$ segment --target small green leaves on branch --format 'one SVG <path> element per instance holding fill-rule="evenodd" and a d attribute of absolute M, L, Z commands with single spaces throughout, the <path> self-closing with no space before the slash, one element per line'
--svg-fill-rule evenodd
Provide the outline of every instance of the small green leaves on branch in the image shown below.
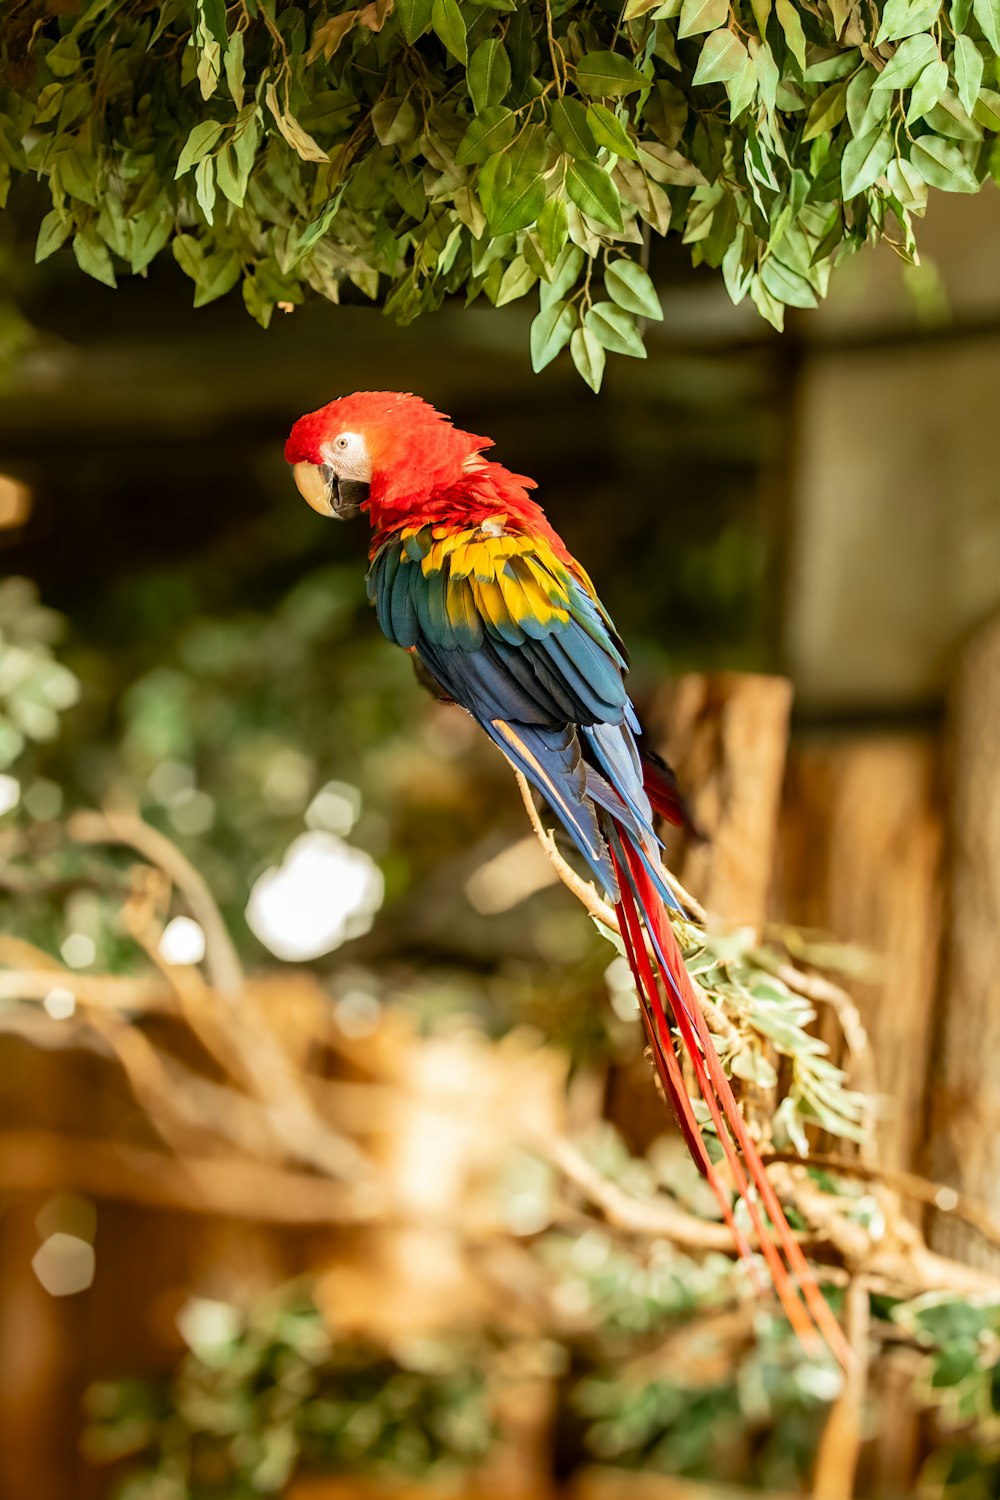
<path fill-rule="evenodd" d="M 38 229 L 35 259 L 72 254 L 83 272 L 110 287 L 170 249 L 201 305 L 241 285 L 246 307 L 261 324 L 310 296 L 368 298 L 405 323 L 456 295 L 497 305 L 538 298 L 529 338 L 532 367 L 541 371 L 564 351 L 591 388 L 599 388 L 608 354 L 643 357 L 643 321 L 661 317 L 659 298 L 638 261 L 649 235 L 677 234 L 695 261 L 717 270 L 734 302 L 747 298 L 779 329 L 787 307 L 810 308 L 824 295 L 838 260 L 883 236 L 912 259 L 929 189 L 970 194 L 1000 171 L 1000 0 L 736 0 L 628 0 L 623 11 L 588 0 L 561 0 L 549 7 L 506 0 L 376 0 L 347 10 L 319 0 L 280 7 L 272 0 L 177 0 L 152 8 L 142 0 L 79 0 L 30 24 L 12 21 L 0 43 L 0 208 L 18 173 L 44 179 L 52 197 Z"/>

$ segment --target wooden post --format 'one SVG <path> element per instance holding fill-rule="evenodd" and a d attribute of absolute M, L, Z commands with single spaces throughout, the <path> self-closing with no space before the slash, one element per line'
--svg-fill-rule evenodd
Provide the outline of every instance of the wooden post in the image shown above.
<path fill-rule="evenodd" d="M 778 820 L 787 746 L 792 687 L 784 677 L 721 672 L 713 675 L 689 674 L 680 679 L 670 700 L 657 705 L 655 717 L 669 719 L 670 729 L 663 749 L 691 800 L 695 821 L 706 837 L 703 843 L 686 842 L 676 866 L 676 874 L 708 911 L 729 925 L 761 926 L 765 918 L 777 839 Z M 668 865 L 675 851 L 667 848 Z"/>
<path fill-rule="evenodd" d="M 1000 1091 L 996 1085 L 1000 1061 L 1000 618 L 995 618 L 970 641 L 961 658 L 950 704 L 949 771 L 951 799 L 950 902 L 945 984 L 940 1014 L 932 1090 L 930 1169 L 934 1176 L 983 1201 L 993 1213 L 1000 1213 Z M 940 1216 L 933 1228 L 933 1247 L 986 1268 L 1000 1270 L 1000 1253 L 948 1216 Z"/>
<path fill-rule="evenodd" d="M 919 1167 L 925 1128 L 926 1090 L 939 962 L 941 818 L 937 747 L 927 735 L 858 735 L 799 742 L 791 754 L 774 917 L 816 933 L 817 942 L 827 938 L 858 947 L 859 971 L 843 978 L 858 1006 L 869 1038 L 875 1077 L 881 1093 L 878 1155 L 885 1166 L 904 1170 Z M 831 1024 L 822 1031 L 832 1043 L 838 1033 Z"/>

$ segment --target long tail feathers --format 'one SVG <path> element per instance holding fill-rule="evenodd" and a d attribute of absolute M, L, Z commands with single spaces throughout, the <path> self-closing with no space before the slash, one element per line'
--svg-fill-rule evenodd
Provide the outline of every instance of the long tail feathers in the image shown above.
<path fill-rule="evenodd" d="M 660 1078 L 692 1157 L 712 1188 L 739 1253 L 759 1285 L 752 1248 L 736 1222 L 726 1188 L 707 1153 L 681 1073 L 670 1030 L 667 1007 L 677 1027 L 702 1096 L 709 1111 L 738 1193 L 743 1201 L 776 1292 L 793 1329 L 810 1353 L 820 1349 L 819 1333 L 846 1369 L 853 1357 L 842 1330 L 823 1297 L 769 1181 L 755 1144 L 747 1131 L 717 1053 L 662 902 L 633 837 L 617 820 L 609 820 L 611 852 L 620 889 L 618 911 L 627 958 L 643 1002 L 644 1021 Z M 663 988 L 662 996 L 647 949 L 643 929 L 649 936 Z M 774 1227 L 769 1231 L 757 1199 Z"/>

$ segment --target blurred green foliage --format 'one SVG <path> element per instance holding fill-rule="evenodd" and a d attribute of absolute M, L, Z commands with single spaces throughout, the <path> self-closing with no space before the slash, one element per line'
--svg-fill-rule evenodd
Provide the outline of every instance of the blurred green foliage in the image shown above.
<path fill-rule="evenodd" d="M 91 1423 L 85 1439 L 88 1455 L 97 1463 L 148 1454 L 148 1467 L 139 1467 L 120 1487 L 121 1500 L 233 1500 L 282 1492 L 293 1473 L 358 1471 L 439 1477 L 474 1464 L 485 1456 L 493 1433 L 478 1350 L 426 1342 L 400 1356 L 371 1346 L 333 1343 L 316 1306 L 301 1293 L 269 1299 L 244 1316 L 225 1304 L 198 1302 L 188 1305 L 183 1321 L 190 1348 L 168 1389 L 135 1381 L 93 1387 L 87 1400 Z"/>
<path fill-rule="evenodd" d="M 662 1242 L 641 1250 L 599 1229 L 580 1234 L 544 1233 L 531 1247 L 550 1280 L 550 1321 L 533 1346 L 496 1332 L 404 1341 L 394 1348 L 331 1343 L 321 1311 L 300 1288 L 288 1289 L 246 1314 L 228 1305 L 193 1303 L 181 1318 L 190 1349 L 170 1383 L 119 1382 L 92 1389 L 86 1451 L 96 1461 L 129 1460 L 121 1500 L 199 1500 L 275 1493 L 295 1474 L 357 1472 L 438 1477 L 475 1469 L 498 1438 L 497 1393 L 517 1368 L 550 1378 L 558 1395 L 553 1420 L 564 1473 L 595 1462 L 771 1491 L 797 1491 L 809 1478 L 824 1421 L 840 1383 L 834 1369 L 806 1359 L 784 1322 L 758 1315 L 755 1340 L 733 1336 L 723 1317 L 739 1272 L 725 1256 L 692 1259 Z M 929 1296 L 907 1304 L 875 1299 L 873 1335 L 879 1340 L 905 1329 L 920 1345 L 922 1402 L 940 1435 L 924 1479 L 951 1500 L 985 1500 L 994 1495 L 1000 1466 L 996 1435 L 1000 1393 L 1000 1304 Z"/>

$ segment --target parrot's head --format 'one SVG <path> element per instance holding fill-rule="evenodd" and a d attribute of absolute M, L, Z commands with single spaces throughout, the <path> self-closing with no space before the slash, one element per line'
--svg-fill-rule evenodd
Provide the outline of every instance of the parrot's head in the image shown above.
<path fill-rule="evenodd" d="M 435 489 L 453 484 L 479 462 L 482 449 L 492 446 L 491 440 L 460 431 L 424 400 L 410 394 L 390 392 L 359 392 L 333 401 L 296 421 L 285 447 L 285 458 L 293 467 L 294 482 L 309 505 L 322 514 L 348 520 L 367 508 L 376 531 L 389 521 L 405 521 L 408 511 L 416 513 Z"/>

